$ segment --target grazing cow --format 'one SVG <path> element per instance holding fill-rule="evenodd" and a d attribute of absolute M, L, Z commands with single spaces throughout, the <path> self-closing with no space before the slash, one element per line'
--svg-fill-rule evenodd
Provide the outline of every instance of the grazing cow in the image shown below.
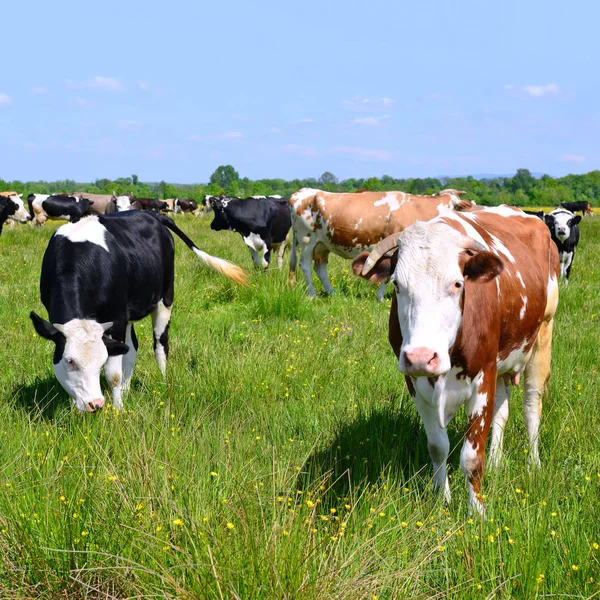
<path fill-rule="evenodd" d="M 122 408 L 122 391 L 128 385 L 136 359 L 137 341 L 132 323 L 152 314 L 155 357 L 164 376 L 168 353 L 168 334 L 174 295 L 174 241 L 170 229 L 206 264 L 238 283 L 245 284 L 246 274 L 242 269 L 225 260 L 211 256 L 200 250 L 169 218 L 159 214 L 131 211 L 100 216 L 91 216 L 74 224 L 64 224 L 51 238 L 43 260 L 40 285 L 41 298 L 50 318 L 48 322 L 32 311 L 30 315 L 37 333 L 56 344 L 53 361 L 56 377 L 81 411 L 94 411 L 105 405 L 100 386 L 100 371 L 105 362 L 105 376 L 112 392 L 113 406 Z"/>
<path fill-rule="evenodd" d="M 93 201 L 88 199 L 65 195 L 56 195 L 30 194 L 28 197 L 28 202 L 33 221 L 31 225 L 41 226 L 49 219 L 53 220 L 57 219 L 68 220 L 72 223 L 77 223 L 84 215 L 89 214 Z"/>
<path fill-rule="evenodd" d="M 155 211 L 153 212 L 167 211 L 169 207 L 167 203 L 153 198 L 141 198 L 133 197 L 130 199 L 137 201 L 141 206 L 142 210 Z"/>
<path fill-rule="evenodd" d="M 426 221 L 447 210 L 472 208 L 473 204 L 469 200 L 460 200 L 459 195 L 465 193 L 454 190 L 445 190 L 434 196 L 417 196 L 399 192 L 331 193 L 309 188 L 305 188 L 292 195 L 290 199 L 293 234 L 292 248 L 290 258 L 290 282 L 295 282 L 296 262 L 296 244 L 300 246 L 300 266 L 305 278 L 309 296 L 317 296 L 312 281 L 310 262 L 314 261 L 314 269 L 327 293 L 333 295 L 334 291 L 329 280 L 327 271 L 328 255 L 332 252 L 348 259 L 353 258 L 363 251 L 372 249 L 378 242 L 392 233 L 403 230 L 417 220 Z M 382 300 L 385 290 L 385 281 L 380 287 L 378 299 Z"/>
<path fill-rule="evenodd" d="M 187 212 L 195 212 L 198 208 L 198 204 L 195 200 L 191 199 L 176 198 L 174 201 L 174 205 L 173 209 L 175 214 Z"/>
<path fill-rule="evenodd" d="M 560 277 L 567 286 L 576 248 L 580 237 L 578 225 L 582 217 L 564 209 L 556 209 L 544 217 L 545 221 L 550 231 L 552 239 L 558 248 L 560 263 Z"/>
<path fill-rule="evenodd" d="M 524 210 L 523 208 L 523 212 L 526 214 L 538 217 L 539 219 L 543 220 L 545 219 L 545 215 L 543 210 L 537 211 L 532 211 Z"/>
<path fill-rule="evenodd" d="M 545 225 L 537 219 L 507 205 L 463 214 L 449 212 L 425 223 L 420 222 L 383 240 L 372 252 L 360 255 L 353 263 L 354 273 L 376 281 L 384 280 L 391 275 L 395 290 L 389 321 L 389 341 L 398 359 L 398 368 L 405 375 L 407 386 L 423 421 L 434 470 L 434 486 L 449 502 L 450 492 L 446 471 L 449 442 L 446 427 L 461 404 L 466 406 L 467 426 L 460 461 L 467 484 L 470 509 L 484 514 L 480 492 L 484 466 L 485 444 L 491 426 L 490 462 L 497 466 L 501 457 L 511 384 L 518 385 L 521 372 L 525 375 L 523 409 L 530 446 L 529 463 L 539 468 L 538 435 L 544 388 L 550 374 L 551 343 L 553 320 L 558 301 L 558 254 Z"/>
<path fill-rule="evenodd" d="M 249 248 L 255 265 L 267 269 L 271 259 L 271 248 L 277 250 L 277 257 L 278 267 L 281 268 L 285 249 L 287 236 L 291 225 L 290 210 L 287 200 L 273 199 L 269 198 L 261 199 L 248 198 L 244 199 L 233 198 L 215 199 L 213 203 L 214 217 L 210 228 L 217 231 L 224 230 L 238 231 Z M 262 251 L 262 261 L 258 256 Z"/>
<path fill-rule="evenodd" d="M 594 212 L 591 207 L 589 201 L 576 201 L 574 202 L 562 202 L 560 206 L 565 209 L 569 211 L 574 213 L 578 211 L 582 211 L 582 216 L 590 215 L 588 216 L 594 216 Z"/>

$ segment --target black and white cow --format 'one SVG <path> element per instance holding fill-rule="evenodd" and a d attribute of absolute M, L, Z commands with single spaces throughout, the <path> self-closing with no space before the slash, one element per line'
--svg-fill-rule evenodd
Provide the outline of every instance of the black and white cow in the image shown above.
<path fill-rule="evenodd" d="M 76 223 L 65 224 L 52 236 L 43 259 L 40 286 L 42 302 L 47 309 L 49 320 L 45 320 L 32 311 L 30 315 L 37 333 L 55 343 L 53 363 L 56 376 L 79 410 L 93 412 L 105 404 L 100 385 L 100 371 L 105 363 L 105 377 L 111 390 L 114 408 L 122 408 L 122 393 L 128 386 L 136 359 L 137 344 L 133 323 L 152 314 L 155 356 L 161 370 L 165 375 L 168 352 L 168 333 L 174 295 L 174 240 L 169 230 L 175 233 L 204 263 L 238 283 L 245 284 L 247 274 L 239 266 L 201 251 L 169 218 L 159 214 L 132 210 L 113 214 L 87 217 Z"/>
<path fill-rule="evenodd" d="M 9 220 L 13 222 L 18 222 L 23 223 L 31 219 L 31 217 L 27 212 L 19 195 L 12 195 L 10 196 L 0 196 L 0 234 L 1 234 L 4 223 Z"/>
<path fill-rule="evenodd" d="M 277 267 L 281 268 L 286 245 L 286 241 L 291 225 L 290 209 L 287 200 L 268 198 L 259 199 L 251 198 L 226 198 L 213 200 L 214 219 L 211 224 L 211 229 L 218 231 L 223 230 L 231 230 L 239 233 L 250 250 L 253 260 L 257 267 L 268 268 L 271 258 L 271 249 L 277 249 Z M 262 262 L 259 256 L 259 252 L 262 252 Z"/>
<path fill-rule="evenodd" d="M 121 212 L 129 210 L 132 210 L 132 205 L 130 197 L 127 195 L 123 195 L 121 196 L 113 196 L 111 200 L 107 205 L 104 214 L 110 214 L 116 212 Z"/>
<path fill-rule="evenodd" d="M 583 216 L 589 215 L 590 216 L 594 216 L 594 213 L 590 205 L 589 201 L 575 201 L 573 202 L 561 202 L 560 208 L 565 209 L 574 213 L 581 210 Z"/>
<path fill-rule="evenodd" d="M 560 277 L 567 285 L 569 277 L 576 247 L 579 241 L 579 231 L 578 224 L 581 220 L 581 216 L 576 216 L 571 212 L 565 209 L 557 209 L 545 216 L 545 221 L 550 230 L 552 239 L 558 248 L 560 263 Z"/>
<path fill-rule="evenodd" d="M 177 214 L 187 212 L 195 212 L 198 208 L 198 204 L 195 200 L 191 199 L 175 198 L 173 204 L 173 210 L 174 214 Z"/>
<path fill-rule="evenodd" d="M 54 220 L 68 220 L 72 223 L 76 223 L 84 216 L 89 213 L 90 208 L 93 204 L 92 200 L 66 195 L 56 195 L 30 194 L 28 197 L 28 202 L 34 225 L 41 226 L 49 219 Z"/>
<path fill-rule="evenodd" d="M 545 220 L 545 214 L 543 210 L 537 211 L 531 211 L 523 209 L 523 213 L 540 218 L 541 220 Z"/>
<path fill-rule="evenodd" d="M 130 201 L 137 201 L 141 206 L 142 210 L 158 212 L 162 211 L 166 211 L 170 208 L 166 202 L 158 200 L 154 198 L 138 198 L 132 196 Z"/>

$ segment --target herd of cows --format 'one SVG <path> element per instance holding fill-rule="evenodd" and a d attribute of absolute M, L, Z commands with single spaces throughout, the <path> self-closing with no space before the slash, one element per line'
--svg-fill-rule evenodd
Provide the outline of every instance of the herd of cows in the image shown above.
<path fill-rule="evenodd" d="M 99 383 L 102 367 L 116 408 L 121 408 L 136 360 L 138 346 L 133 323 L 151 314 L 156 360 L 164 376 L 169 349 L 168 335 L 174 296 L 174 241 L 170 231 L 176 234 L 201 261 L 239 284 L 247 283 L 244 269 L 204 252 L 163 212 L 214 212 L 211 229 L 236 231 L 241 235 L 258 267 L 269 268 L 272 250 L 277 252 L 279 268 L 291 236 L 290 281 L 294 282 L 298 254 L 309 295 L 317 295 L 312 282 L 311 264 L 328 295 L 334 292 L 326 270 L 330 252 L 352 260 L 353 273 L 381 286 L 377 298 L 382 298 L 388 281 L 394 286 L 388 336 L 409 391 L 423 421 L 434 470 L 434 487 L 450 500 L 446 463 L 450 447 L 446 428 L 460 406 L 465 405 L 468 422 L 460 460 L 467 484 L 470 510 L 484 514 L 480 493 L 486 441 L 491 428 L 490 464 L 496 465 L 501 459 L 510 390 L 524 376 L 524 415 L 530 446 L 530 465 L 539 467 L 538 436 L 544 388 L 549 377 L 553 320 L 558 301 L 559 279 L 568 280 L 579 235 L 577 210 L 593 215 L 588 203 L 575 203 L 544 214 L 528 214 L 515 206 L 480 207 L 462 197 L 466 192 L 449 189 L 427 197 L 396 192 L 333 193 L 304 188 L 287 199 L 276 197 L 237 198 L 207 196 L 201 208 L 192 200 L 159 201 L 154 199 L 86 194 L 29 195 L 27 211 L 18 193 L 0 192 L 0 231 L 5 221 L 28 222 L 40 226 L 48 219 L 69 220 L 52 235 L 42 262 L 40 290 L 48 321 L 32 311 L 30 316 L 38 334 L 54 343 L 53 363 L 56 377 L 81 411 L 95 412 L 106 403 Z"/>

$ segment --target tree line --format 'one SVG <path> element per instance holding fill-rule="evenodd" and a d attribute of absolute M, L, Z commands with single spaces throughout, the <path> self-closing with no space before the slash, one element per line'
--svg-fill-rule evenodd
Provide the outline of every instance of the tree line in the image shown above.
<path fill-rule="evenodd" d="M 445 188 L 452 188 L 466 191 L 468 198 L 482 205 L 510 204 L 520 206 L 558 206 L 561 202 L 586 200 L 596 206 L 600 205 L 600 171 L 596 170 L 585 174 L 554 178 L 548 175 L 537 178 L 532 175 L 528 169 L 518 169 L 514 176 L 476 179 L 472 176 L 452 178 L 417 178 L 397 179 L 387 175 L 381 177 L 338 179 L 333 173 L 325 172 L 318 178 L 295 179 L 288 181 L 279 178 L 254 180 L 240 176 L 231 165 L 222 165 L 215 170 L 207 184 L 174 184 L 163 181 L 151 183 L 139 181 L 137 175 L 115 179 L 97 179 L 89 184 L 70 180 L 20 182 L 0 180 L 0 191 L 13 190 L 22 194 L 38 193 L 45 194 L 82 191 L 90 193 L 120 194 L 132 193 L 139 197 L 170 198 L 183 197 L 201 201 L 206 194 L 244 197 L 255 195 L 279 195 L 287 197 L 305 186 L 335 192 L 355 192 L 359 190 L 382 191 L 398 190 L 413 194 L 433 194 Z"/>

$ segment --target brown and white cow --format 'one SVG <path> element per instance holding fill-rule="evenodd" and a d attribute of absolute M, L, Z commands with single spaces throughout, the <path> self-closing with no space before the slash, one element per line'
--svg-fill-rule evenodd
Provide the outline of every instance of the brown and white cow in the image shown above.
<path fill-rule="evenodd" d="M 84 192 L 76 192 L 69 195 L 71 196 L 88 199 L 94 203 L 90 207 L 90 214 L 105 214 L 108 206 L 116 196 L 112 194 L 96 194 Z"/>
<path fill-rule="evenodd" d="M 446 500 L 451 500 L 446 471 L 449 442 L 446 427 L 461 404 L 465 405 L 468 422 L 460 460 L 467 483 L 470 509 L 484 514 L 480 493 L 487 431 L 492 427 L 490 462 L 495 466 L 501 459 L 504 429 L 508 416 L 509 386 L 518 384 L 521 372 L 525 375 L 523 409 L 530 446 L 529 460 L 532 466 L 539 466 L 538 432 L 542 406 L 542 394 L 550 373 L 552 326 L 558 300 L 558 253 L 543 222 L 516 209 L 503 206 L 469 213 L 448 213 L 425 223 L 420 222 L 383 241 L 370 254 L 364 253 L 353 261 L 353 272 L 376 282 L 391 276 L 395 291 L 389 319 L 389 341 L 399 361 L 399 370 L 405 374 L 408 388 L 423 421 L 434 470 L 434 488 L 442 491 Z M 394 249 L 393 256 L 384 256 Z"/>
<path fill-rule="evenodd" d="M 329 280 L 327 270 L 328 258 L 330 251 L 349 260 L 365 250 L 370 250 L 380 241 L 393 233 L 401 231 L 418 220 L 427 221 L 448 210 L 471 207 L 471 201 L 459 199 L 459 195 L 466 193 L 453 190 L 445 190 L 433 196 L 417 196 L 399 192 L 331 193 L 305 187 L 291 196 L 289 201 L 291 210 L 293 234 L 293 241 L 290 259 L 290 282 L 295 282 L 296 262 L 296 245 L 300 245 L 300 266 L 305 278 L 309 296 L 316 296 L 311 274 L 311 261 L 315 262 L 314 269 L 327 293 L 333 295 L 334 291 Z M 382 299 L 385 289 L 385 281 L 380 287 L 377 299 Z"/>

